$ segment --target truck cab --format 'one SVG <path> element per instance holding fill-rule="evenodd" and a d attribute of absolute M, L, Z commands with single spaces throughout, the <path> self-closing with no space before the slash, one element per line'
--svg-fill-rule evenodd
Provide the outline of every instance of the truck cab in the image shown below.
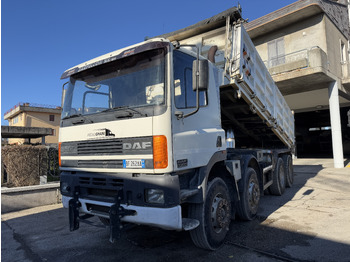
<path fill-rule="evenodd" d="M 188 187 L 182 188 L 181 182 L 185 183 L 179 174 L 185 170 L 206 166 L 212 157 L 218 154 L 223 161 L 225 157 L 225 133 L 220 124 L 219 100 L 215 72 L 209 61 L 206 73 L 208 88 L 198 92 L 200 111 L 189 118 L 179 117 L 179 114 L 185 115 L 195 110 L 197 106 L 196 96 L 197 91 L 193 89 L 193 61 L 196 61 L 196 54 L 186 48 L 176 48 L 166 39 L 153 39 L 145 43 L 114 53 L 87 63 L 67 71 L 62 77 L 70 77 L 65 93 L 60 133 L 60 144 L 61 188 L 64 206 L 69 208 L 69 201 L 78 197 L 80 211 L 109 219 L 109 209 L 115 202 L 115 195 L 120 197 L 120 207 L 134 211 L 133 216 L 124 216 L 121 221 L 150 225 L 156 225 L 162 228 L 180 230 L 184 228 L 181 212 L 181 190 L 190 191 Z"/>

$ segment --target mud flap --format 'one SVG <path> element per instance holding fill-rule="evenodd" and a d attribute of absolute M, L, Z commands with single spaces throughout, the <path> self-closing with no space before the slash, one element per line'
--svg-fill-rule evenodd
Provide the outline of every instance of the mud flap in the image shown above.
<path fill-rule="evenodd" d="M 110 241 L 112 244 L 113 242 L 121 237 L 121 233 L 123 229 L 123 225 L 121 223 L 121 218 L 125 216 L 132 216 L 136 214 L 136 212 L 137 211 L 124 209 L 120 204 L 120 202 L 122 198 L 122 192 L 124 192 L 120 190 L 119 189 L 118 194 L 115 198 L 114 204 L 111 207 L 109 212 L 110 220 Z"/>
<path fill-rule="evenodd" d="M 79 188 L 77 187 L 74 192 L 74 197 L 70 200 L 69 201 L 69 217 L 70 231 L 74 231 L 78 229 L 79 229 L 79 213 L 80 203 L 78 199 L 79 197 Z"/>
<path fill-rule="evenodd" d="M 117 195 L 114 200 L 114 204 L 110 208 L 109 214 L 110 220 L 110 242 L 115 243 L 113 242 L 121 237 L 121 233 L 123 229 L 123 226 L 121 222 L 121 218 L 125 216 L 132 216 L 136 214 L 136 211 L 126 209 L 121 206 L 121 202 L 123 194 L 123 190 L 119 190 Z M 84 220 L 93 216 L 94 215 L 87 214 L 83 216 L 79 216 L 79 210 L 82 204 L 79 202 L 80 188 L 76 187 L 74 191 L 74 196 L 69 202 L 69 217 L 70 231 L 74 231 L 79 229 L 79 222 L 85 222 Z"/>

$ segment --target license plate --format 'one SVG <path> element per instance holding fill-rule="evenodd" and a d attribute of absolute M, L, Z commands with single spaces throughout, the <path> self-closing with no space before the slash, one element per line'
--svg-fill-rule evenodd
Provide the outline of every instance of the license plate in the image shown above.
<path fill-rule="evenodd" d="M 145 168 L 145 160 L 141 159 L 143 160 L 123 160 L 123 168 Z"/>

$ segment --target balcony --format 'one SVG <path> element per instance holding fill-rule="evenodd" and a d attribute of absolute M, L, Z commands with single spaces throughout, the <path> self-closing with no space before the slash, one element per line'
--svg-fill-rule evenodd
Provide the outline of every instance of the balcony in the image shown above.
<path fill-rule="evenodd" d="M 301 92 L 310 91 L 327 87 L 329 82 L 334 81 L 329 72 L 329 65 L 327 55 L 320 47 L 316 46 L 311 48 L 298 51 L 264 62 L 283 95 L 288 95 Z"/>

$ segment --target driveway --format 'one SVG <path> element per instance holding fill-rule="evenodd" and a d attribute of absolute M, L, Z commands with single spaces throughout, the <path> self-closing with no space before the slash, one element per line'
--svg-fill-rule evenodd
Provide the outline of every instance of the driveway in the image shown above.
<path fill-rule="evenodd" d="M 295 180 L 294 186 L 286 190 L 285 194 L 281 197 L 266 195 L 262 197 L 258 217 L 251 222 L 233 221 L 226 242 L 220 249 L 214 252 L 198 249 L 192 243 L 188 232 L 180 232 L 166 231 L 149 227 L 138 226 L 128 230 L 120 240 L 113 244 L 108 241 L 109 233 L 96 218 L 91 219 L 92 225 L 81 223 L 79 231 L 69 232 L 68 223 L 68 212 L 59 205 L 45 206 L 2 215 L 1 250 L 2 261 L 138 261 L 245 261 L 350 261 L 350 168 L 334 169 L 323 160 L 298 160 L 294 162 Z"/>

